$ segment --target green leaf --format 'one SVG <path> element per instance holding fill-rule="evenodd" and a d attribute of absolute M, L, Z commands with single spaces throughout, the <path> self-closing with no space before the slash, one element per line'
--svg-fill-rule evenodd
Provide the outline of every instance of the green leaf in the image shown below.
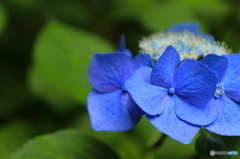
<path fill-rule="evenodd" d="M 29 138 L 33 137 L 35 133 L 35 129 L 34 128 L 30 123 L 24 122 L 19 122 L 15 123 L 3 126 L 2 127 L 0 130 L 0 155 L 1 153 L 0 158 L 2 159 L 6 159 L 10 157 L 11 153 L 15 152 L 16 150 L 22 146 L 22 144 L 26 142 Z"/>
<path fill-rule="evenodd" d="M 44 28 L 37 39 L 34 51 L 34 63 L 32 68 L 30 72 L 29 82 L 31 90 L 35 93 L 41 96 L 47 100 L 61 102 L 55 99 L 61 99 L 62 102 L 64 99 L 67 99 L 67 104 L 70 101 L 79 103 L 83 104 L 86 102 L 87 96 L 91 89 L 88 77 L 88 69 L 90 62 L 91 57 L 98 52 L 111 52 L 113 49 L 111 45 L 99 37 L 88 32 L 78 29 L 74 28 L 62 23 L 54 21 L 50 21 Z"/>
<path fill-rule="evenodd" d="M 59 112 L 64 112 L 73 108 L 76 106 L 76 102 L 71 98 L 70 98 L 68 94 L 62 91 L 50 84 L 46 80 L 40 71 L 36 69 L 31 69 L 29 78 L 30 76 L 29 84 L 32 92 L 46 100 L 49 105 L 55 110 Z"/>
<path fill-rule="evenodd" d="M 0 36 L 2 32 L 6 25 L 7 19 L 7 14 L 5 9 L 3 5 L 1 3 L 0 6 Z"/>
<path fill-rule="evenodd" d="M 19 150 L 10 157 L 10 159 L 66 159 L 81 159 L 85 158 L 92 159 L 98 158 L 105 159 L 118 159 L 119 157 L 106 145 L 95 139 L 85 135 L 77 131 L 73 130 L 66 130 L 57 133 L 38 137 L 30 141 Z"/>
<path fill-rule="evenodd" d="M 82 115 L 75 121 L 74 126 L 85 133 L 89 134 L 94 137 L 107 144 L 114 148 L 115 151 L 123 158 L 142 158 L 146 150 L 150 147 L 158 140 L 162 133 L 158 130 L 150 123 L 146 117 L 142 117 L 141 121 L 132 129 L 130 131 L 122 132 L 114 132 L 98 131 L 94 131 L 91 126 L 89 119 L 89 115 L 85 114 L 86 115 Z M 184 159 L 189 158 L 196 155 L 195 145 L 196 137 L 194 139 L 191 144 L 185 145 L 173 139 L 168 136 L 161 147 L 157 149 L 155 153 L 150 154 L 148 157 L 156 159 L 163 158 L 163 159 L 167 158 L 172 159 Z M 174 151 L 174 153 L 169 153 L 170 151 Z"/>
<path fill-rule="evenodd" d="M 232 158 L 237 158 L 240 156 L 232 155 L 219 155 L 211 156 L 210 153 L 211 150 L 216 151 L 238 151 L 239 154 L 240 150 L 240 137 L 234 136 L 222 136 L 208 131 L 202 128 L 201 133 L 195 144 L 195 146 L 199 156 L 202 158 L 206 159 L 210 159 L 227 158 L 227 159 Z"/>
<path fill-rule="evenodd" d="M 154 133 L 157 133 L 154 135 L 158 135 L 161 133 L 155 129 L 147 120 L 145 116 L 143 118 L 138 125 L 129 131 L 122 132 L 118 132 L 96 131 L 91 127 L 90 119 L 88 114 L 85 113 L 80 115 L 79 116 L 73 124 L 73 127 L 77 128 L 85 133 L 90 135 L 99 140 L 114 148 L 115 151 L 123 158 L 138 158 L 147 147 L 147 143 L 148 143 L 150 139 L 152 141 Z"/>

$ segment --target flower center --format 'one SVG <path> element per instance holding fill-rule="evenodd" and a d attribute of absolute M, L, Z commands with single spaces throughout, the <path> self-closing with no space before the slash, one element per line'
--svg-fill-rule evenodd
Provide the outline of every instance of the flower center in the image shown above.
<path fill-rule="evenodd" d="M 214 96 L 216 97 L 214 98 L 218 98 L 222 95 L 226 93 L 224 91 L 224 87 L 223 83 L 221 84 L 217 84 L 217 86 Z"/>
<path fill-rule="evenodd" d="M 173 88 L 169 88 L 168 90 L 168 94 L 172 95 L 175 94 L 175 89 Z"/>
<path fill-rule="evenodd" d="M 208 54 L 218 54 L 216 55 L 228 54 L 232 53 L 230 48 L 229 50 L 225 43 L 216 41 L 199 36 L 197 36 L 193 33 L 188 31 L 185 31 L 181 32 L 162 32 L 155 34 L 153 34 L 148 37 L 147 37 L 140 41 L 140 53 L 146 54 L 144 53 L 150 54 L 153 60 L 158 60 L 158 59 L 169 45 L 171 45 L 179 52 L 181 59 L 181 60 L 186 59 L 197 59 L 201 57 L 205 56 Z"/>

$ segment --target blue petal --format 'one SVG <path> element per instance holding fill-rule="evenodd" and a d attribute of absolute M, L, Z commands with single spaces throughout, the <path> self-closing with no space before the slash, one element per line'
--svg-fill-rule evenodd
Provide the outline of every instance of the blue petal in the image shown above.
<path fill-rule="evenodd" d="M 132 54 L 130 50 L 126 49 L 125 44 L 125 37 L 123 33 L 120 37 L 119 48 L 119 50 L 118 51 L 123 53 L 130 57 L 132 57 Z"/>
<path fill-rule="evenodd" d="M 168 46 L 164 52 L 158 60 L 153 68 L 151 77 L 152 81 L 153 84 L 158 86 L 167 88 L 171 87 L 175 68 L 180 62 L 180 57 L 177 51 L 172 46 Z"/>
<path fill-rule="evenodd" d="M 144 115 L 145 113 L 134 101 L 129 93 L 130 92 L 126 92 L 126 94 L 124 95 L 128 96 L 127 99 L 128 99 L 127 103 L 130 103 L 128 105 L 128 109 L 131 114 L 137 117 Z"/>
<path fill-rule="evenodd" d="M 165 107 L 165 99 L 167 95 L 167 89 L 153 85 L 151 83 L 151 74 L 152 68 L 144 66 L 142 66 L 134 72 L 132 76 L 127 80 L 125 85 L 124 88 L 125 89 L 129 92 L 133 99 L 142 110 L 147 113 L 151 115 L 154 115 L 161 114 Z"/>
<path fill-rule="evenodd" d="M 216 120 L 213 124 L 210 125 L 205 127 L 208 130 L 221 135 L 234 136 L 239 136 L 240 134 L 240 104 L 238 103 L 236 103 L 227 97 L 228 96 L 223 95 L 216 99 L 211 100 L 211 105 L 216 105 L 216 106 L 218 110 L 218 116 Z"/>
<path fill-rule="evenodd" d="M 182 62 L 176 69 L 176 71 L 174 77 L 174 85 L 176 93 L 176 94 L 186 102 L 201 109 L 209 102 L 211 98 L 213 98 L 216 89 L 217 79 L 217 78 L 214 72 L 213 72 L 208 68 L 204 65 L 197 61 L 191 59 L 187 59 Z"/>
<path fill-rule="evenodd" d="M 99 91 L 102 92 L 111 92 L 123 87 L 127 78 L 133 73 L 134 69 L 134 67 L 132 59 L 124 54 L 120 53 L 109 53 L 105 54 L 95 54 L 92 59 L 89 70 L 89 75 L 90 81 L 94 88 Z"/>
<path fill-rule="evenodd" d="M 206 33 L 200 32 L 194 34 L 201 37 L 202 37 L 206 39 L 214 41 L 214 37 L 211 35 Z"/>
<path fill-rule="evenodd" d="M 212 54 L 207 55 L 205 58 L 204 57 L 201 61 L 202 65 L 203 64 L 212 70 L 216 74 L 218 78 L 218 82 L 216 83 L 219 83 L 224 78 L 226 70 L 228 66 L 228 59 L 225 57 Z"/>
<path fill-rule="evenodd" d="M 176 116 L 174 109 L 175 101 L 174 96 L 167 96 L 168 100 L 167 98 L 166 103 L 163 103 L 166 105 L 166 109 L 164 111 L 161 115 L 153 116 L 147 116 L 149 121 L 159 130 L 165 134 L 178 141 L 183 143 L 184 144 L 189 144 L 198 132 L 200 128 L 199 126 L 195 126 L 183 121 Z"/>
<path fill-rule="evenodd" d="M 152 60 L 150 55 L 148 54 L 140 54 L 136 56 L 135 56 L 134 60 L 134 64 L 136 69 L 142 66 L 145 66 L 152 67 Z"/>
<path fill-rule="evenodd" d="M 239 65 L 240 59 L 240 54 L 232 54 L 230 55 L 224 56 L 228 58 L 228 68 L 226 72 L 225 76 L 222 82 L 224 85 L 224 90 L 227 96 L 238 102 L 240 102 L 240 68 L 240 63 Z"/>
<path fill-rule="evenodd" d="M 240 76 L 239 76 L 235 78 L 231 81 L 231 82 L 224 85 L 224 89 L 225 87 L 224 91 L 227 96 L 237 102 L 240 102 Z"/>
<path fill-rule="evenodd" d="M 90 116 L 91 122 L 93 129 L 97 130 L 98 131 L 125 131 L 130 129 L 136 125 L 139 121 L 141 117 L 142 116 L 134 116 L 128 111 L 128 107 L 132 104 L 129 100 L 129 95 L 121 90 L 109 93 L 100 93 L 94 90 L 90 93 L 90 94 L 88 98 L 88 111 Z"/>
<path fill-rule="evenodd" d="M 195 125 L 203 126 L 204 125 L 208 125 L 212 123 L 216 120 L 217 116 L 217 110 L 216 105 L 207 105 L 201 109 L 198 108 L 187 103 L 180 98 L 176 96 L 176 104 L 175 109 L 177 116 L 183 120 Z"/>
<path fill-rule="evenodd" d="M 172 26 L 166 30 L 164 31 L 169 32 L 179 32 L 188 31 L 193 33 L 197 36 L 201 36 L 202 37 L 210 40 L 214 40 L 213 36 L 212 36 L 209 34 L 200 32 L 199 29 L 199 24 L 195 22 L 191 22 L 187 23 L 180 23 L 176 25 Z"/>
<path fill-rule="evenodd" d="M 176 25 L 174 25 L 170 27 L 165 31 L 167 32 L 174 32 L 189 31 L 194 33 L 198 33 L 199 31 L 199 24 L 195 22 L 192 22 L 188 23 L 180 23 Z"/>

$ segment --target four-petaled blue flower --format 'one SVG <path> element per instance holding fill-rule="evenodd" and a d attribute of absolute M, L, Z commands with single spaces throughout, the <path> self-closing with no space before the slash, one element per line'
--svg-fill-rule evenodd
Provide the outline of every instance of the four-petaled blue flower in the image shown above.
<path fill-rule="evenodd" d="M 217 114 L 215 122 L 210 125 L 205 127 L 208 130 L 221 135 L 234 136 L 239 136 L 240 134 L 240 77 L 240 53 L 234 54 L 226 55 L 219 57 L 215 55 L 210 55 L 205 57 L 201 62 L 207 66 L 211 69 L 217 74 L 218 78 L 218 82 L 215 95 L 210 101 L 207 106 L 212 108 L 212 113 Z"/>
<path fill-rule="evenodd" d="M 93 89 L 89 95 L 88 100 L 88 109 L 90 116 L 92 126 L 95 130 L 116 131 L 124 131 L 130 129 L 138 123 L 140 119 L 143 114 L 142 110 L 136 105 L 129 93 L 123 90 L 123 85 L 124 87 L 126 81 L 133 72 L 139 67 L 144 65 L 151 66 L 151 59 L 148 54 L 138 55 L 133 59 L 131 57 L 131 52 L 125 48 L 125 43 L 123 35 L 120 41 L 120 47 L 117 52 L 102 54 L 95 54 L 92 59 L 89 70 L 89 76 Z"/>
<path fill-rule="evenodd" d="M 127 81 L 124 87 L 130 93 L 134 100 L 143 111 L 146 112 L 148 120 L 158 129 L 162 132 L 181 142 L 186 144 L 190 143 L 193 138 L 199 130 L 201 125 L 206 125 L 212 123 L 215 119 L 210 118 L 204 113 L 206 105 L 214 95 L 216 89 L 217 77 L 214 72 L 204 65 L 197 61 L 190 59 L 185 60 L 181 62 L 178 52 L 171 46 L 169 46 L 158 60 L 153 68 L 144 66 L 139 68 Z"/>

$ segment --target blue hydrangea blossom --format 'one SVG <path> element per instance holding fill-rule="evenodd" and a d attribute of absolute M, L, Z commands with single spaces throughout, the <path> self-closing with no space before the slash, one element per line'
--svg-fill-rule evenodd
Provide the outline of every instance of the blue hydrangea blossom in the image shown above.
<path fill-rule="evenodd" d="M 122 89 L 126 81 L 133 72 L 139 67 L 144 65 L 151 66 L 151 60 L 148 54 L 141 55 L 137 55 L 133 60 L 131 57 L 131 52 L 125 48 L 124 37 L 121 38 L 119 50 L 117 52 L 102 54 L 95 54 L 92 59 L 89 69 L 89 76 L 93 89 L 88 97 L 88 110 L 93 128 L 98 131 L 102 130 L 109 131 L 124 131 L 130 129 L 138 123 L 143 113 L 131 98 L 130 94 Z"/>
<path fill-rule="evenodd" d="M 221 57 L 221 61 L 216 55 L 210 55 L 204 58 L 201 62 L 207 66 L 211 69 L 217 74 L 218 78 L 218 82 L 216 90 L 215 95 L 207 105 L 212 107 L 212 108 L 216 109 L 217 114 L 217 118 L 214 123 L 206 127 L 208 130 L 221 135 L 234 136 L 239 136 L 240 134 L 240 77 L 240 63 L 239 65 L 240 58 L 240 54 L 232 54 L 230 55 L 225 55 Z"/>
<path fill-rule="evenodd" d="M 146 112 L 148 120 L 158 129 L 162 132 L 181 142 L 186 144 L 190 143 L 193 138 L 199 130 L 200 126 L 196 126 L 197 122 L 199 125 L 212 123 L 215 119 L 205 113 L 210 111 L 205 106 L 213 96 L 216 88 L 217 78 L 214 72 L 204 65 L 197 61 L 190 59 L 185 60 L 181 62 L 178 52 L 170 45 L 161 56 L 153 68 L 144 66 L 139 68 L 127 81 L 124 88 L 130 93 L 134 100 L 143 111 Z"/>
<path fill-rule="evenodd" d="M 95 130 L 118 131 L 122 131 L 129 130 L 138 123 L 142 115 L 145 113 L 149 121 L 159 130 L 176 140 L 186 144 L 190 143 L 193 138 L 202 126 L 215 133 L 222 135 L 236 136 L 240 135 L 240 84 L 240 66 L 238 63 L 240 60 L 240 54 L 226 55 L 233 53 L 226 47 L 225 43 L 216 42 L 211 35 L 199 31 L 199 25 L 196 23 L 182 23 L 173 26 L 158 34 L 154 34 L 140 41 L 140 52 L 141 54 L 132 59 L 131 51 L 125 48 L 124 37 L 120 40 L 119 50 L 113 53 L 101 54 L 95 54 L 92 59 L 89 71 L 90 81 L 94 88 L 89 95 L 88 100 L 88 109 L 90 116 L 92 125 Z M 153 69 L 151 63 L 155 64 Z M 201 59 L 201 61 L 195 61 Z"/>

